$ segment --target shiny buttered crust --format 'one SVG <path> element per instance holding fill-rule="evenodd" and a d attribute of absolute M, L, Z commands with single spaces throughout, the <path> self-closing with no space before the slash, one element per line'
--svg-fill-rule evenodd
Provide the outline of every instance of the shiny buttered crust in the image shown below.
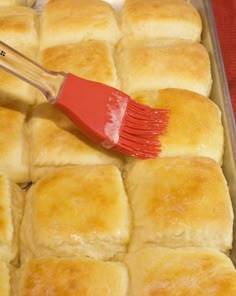
<path fill-rule="evenodd" d="M 148 90 L 156 90 L 168 88 L 174 88 L 185 89 L 193 91 L 203 95 L 208 96 L 211 89 L 212 81 L 209 56 L 205 47 L 199 43 L 180 40 L 168 40 L 148 42 L 129 42 L 127 43 L 122 40 L 119 44 L 116 54 L 117 66 L 119 77 L 121 81 L 121 89 L 129 94 L 133 92 Z"/>
<path fill-rule="evenodd" d="M 134 226 L 131 239 L 130 250 L 136 250 L 145 244 L 152 244 L 157 246 L 170 247 L 210 247 L 218 249 L 224 252 L 228 252 L 232 244 L 233 212 L 227 184 L 220 167 L 216 162 L 208 158 L 189 158 L 173 157 L 139 161 L 127 168 L 126 186 L 133 213 L 133 222 Z"/>
<path fill-rule="evenodd" d="M 123 167 L 123 160 L 121 155 L 110 150 L 105 149 L 91 141 L 82 134 L 79 131 L 71 122 L 68 118 L 63 115 L 60 111 L 56 109 L 48 103 L 42 103 L 34 108 L 29 124 L 30 142 L 30 178 L 34 181 L 43 176 L 44 176 L 45 172 L 59 166 L 74 165 L 114 164 L 118 167 Z"/>
<path fill-rule="evenodd" d="M 184 0 L 148 0 L 150 1 L 142 0 L 126 0 L 121 13 L 121 24 L 122 32 L 125 38 L 147 40 L 158 39 L 160 38 L 187 39 L 195 41 L 200 41 L 202 28 L 202 24 L 200 16 L 196 9 L 191 4 Z"/>
<path fill-rule="evenodd" d="M 120 252 L 124 252 L 129 239 L 130 215 L 127 197 L 124 188 L 120 172 L 115 166 L 82 166 L 78 167 L 64 168 L 54 172 L 43 178 L 31 188 L 26 197 L 26 207 L 21 230 L 22 249 L 21 247 L 23 261 L 32 256 L 86 256 L 98 259 L 109 259 Z"/>
<path fill-rule="evenodd" d="M 25 125 L 26 113 L 28 109 L 25 105 L 19 102 L 12 100 L 4 100 L 0 99 L 0 172 L 2 172 L 8 176 L 16 183 L 24 183 L 29 181 L 29 173 L 28 150 L 28 144 L 26 138 L 26 130 Z"/>
<path fill-rule="evenodd" d="M 34 10 L 26 7 L 15 6 L 13 7 L 0 7 L 0 40 L 6 43 L 22 53 L 31 59 L 36 60 L 36 58 L 38 47 L 38 16 Z M 35 97 L 36 95 L 35 88 L 3 70 L 0 70 L 0 99 L 5 98 L 10 99 L 14 98 L 16 100 L 23 101 L 31 104 L 35 102 Z"/>
<path fill-rule="evenodd" d="M 130 274 L 132 295 L 139 296 L 151 296 L 155 295 L 168 296 L 184 296 L 188 295 L 195 296 L 203 295 L 212 296 L 232 296 L 236 295 L 236 272 L 232 263 L 228 257 L 220 252 L 211 249 L 199 248 L 167 249 L 169 248 L 155 248 L 147 247 L 135 253 L 128 254 L 126 261 Z"/>
<path fill-rule="evenodd" d="M 117 42 L 121 35 L 116 19 L 115 13 L 110 5 L 104 1 L 96 0 L 51 0 L 44 9 L 41 20 L 41 40 L 40 44 L 41 48 L 50 47 L 55 45 L 68 44 L 78 42 L 82 40 L 90 40 L 90 39 L 107 41 L 113 44 Z"/>
<path fill-rule="evenodd" d="M 5 262 L 1 261 L 0 262 L 0 288 L 1 296 L 9 296 L 11 295 L 10 282 L 10 275 L 8 266 Z"/>
<path fill-rule="evenodd" d="M 68 259 L 64 258 L 44 258 L 32 260 L 22 266 L 18 275 L 18 283 L 15 296 L 28 296 L 32 295 L 43 296 L 47 295 L 68 296 L 80 295 L 93 296 L 127 296 L 128 284 L 128 276 L 126 268 L 122 263 L 116 262 L 105 262 L 86 259 L 80 259 L 72 258 Z"/>
<path fill-rule="evenodd" d="M 13 260 L 17 265 L 17 257 L 19 249 L 19 229 L 22 218 L 23 210 L 23 193 L 21 189 L 16 185 L 11 182 L 4 174 L 0 174 L 0 207 L 1 211 L 0 224 L 0 260 L 4 260 L 5 262 L 9 262 Z"/>
<path fill-rule="evenodd" d="M 221 164 L 223 155 L 224 145 L 224 138 L 223 127 L 221 121 L 221 112 L 217 105 L 211 100 L 206 97 L 190 91 L 179 89 L 165 89 L 158 91 L 151 91 L 137 92 L 130 95 L 139 102 L 155 108 L 161 108 L 170 110 L 169 120 L 166 132 L 159 137 L 162 149 L 159 157 L 182 156 L 203 156 L 211 158 Z"/>
<path fill-rule="evenodd" d="M 107 42 L 92 40 L 84 41 L 77 43 L 52 47 L 41 51 L 39 55 L 39 63 L 45 68 L 49 70 L 60 72 L 61 71 L 68 73 L 73 73 L 73 74 L 83 78 L 107 84 L 117 88 L 119 87 L 119 83 L 113 58 L 113 47 Z M 38 97 L 38 102 L 46 101 L 46 98 L 40 93 Z"/>

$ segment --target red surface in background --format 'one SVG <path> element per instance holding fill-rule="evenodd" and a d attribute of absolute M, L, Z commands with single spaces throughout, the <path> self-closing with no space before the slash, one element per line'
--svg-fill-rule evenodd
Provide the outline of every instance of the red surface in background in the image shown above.
<path fill-rule="evenodd" d="M 221 47 L 221 50 L 224 62 L 225 70 L 229 88 L 233 108 L 235 117 L 236 119 L 236 0 L 211 0 L 213 10 L 219 39 Z M 211 1 L 207 0 L 205 1 Z"/>

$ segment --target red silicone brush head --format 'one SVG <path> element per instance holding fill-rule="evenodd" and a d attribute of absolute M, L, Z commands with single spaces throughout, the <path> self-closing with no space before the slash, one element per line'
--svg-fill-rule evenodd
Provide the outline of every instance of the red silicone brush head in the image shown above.
<path fill-rule="evenodd" d="M 127 154 L 143 159 L 148 158 L 154 158 L 158 156 L 161 151 L 161 144 L 158 138 L 158 136 L 162 135 L 166 131 L 168 119 L 169 110 L 158 109 L 154 109 L 144 105 L 138 103 L 131 99 L 128 102 L 126 111 L 120 130 L 118 143 L 115 148 L 116 150 L 121 152 Z"/>
<path fill-rule="evenodd" d="M 145 105 L 140 104 L 131 99 L 128 95 L 112 87 L 99 83 L 83 79 L 71 74 L 67 74 L 64 84 L 56 101 L 55 106 L 68 116 L 82 132 L 95 142 L 107 148 L 111 148 L 117 151 L 140 158 L 153 158 L 158 156 L 161 150 L 161 145 L 157 137 L 163 134 L 166 130 L 168 122 L 168 110 L 156 109 L 151 108 Z"/>

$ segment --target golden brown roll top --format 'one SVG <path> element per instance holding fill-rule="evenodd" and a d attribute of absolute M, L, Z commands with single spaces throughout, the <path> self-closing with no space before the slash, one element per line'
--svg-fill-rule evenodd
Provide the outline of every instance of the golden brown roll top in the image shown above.
<path fill-rule="evenodd" d="M 40 44 L 41 48 L 51 47 L 57 45 L 76 43 L 83 40 L 89 40 L 89 39 L 106 41 L 115 44 L 119 39 L 121 34 L 117 23 L 115 13 L 111 6 L 104 1 L 94 0 L 86 1 L 88 0 L 51 0 L 46 6 L 43 12 L 41 22 L 41 39 Z"/>
<path fill-rule="evenodd" d="M 85 257 L 89 257 L 97 259 L 111 259 L 119 253 L 124 252 L 129 241 L 130 225 L 130 215 L 128 202 L 119 170 L 113 166 L 83 166 L 59 169 L 53 173 L 49 174 L 43 178 L 31 188 L 26 197 L 26 207 L 21 230 L 22 250 L 22 257 L 23 261 L 27 260 L 31 257 L 54 256 Z"/>
<path fill-rule="evenodd" d="M 8 44 L 17 48 L 20 47 L 33 48 L 34 50 L 38 49 L 38 31 L 39 23 L 38 16 L 35 10 L 25 7 L 16 6 L 12 7 L 0 7 L 0 35 L 1 41 L 5 41 Z"/>
<path fill-rule="evenodd" d="M 48 48 L 41 52 L 40 63 L 46 68 L 50 70 L 56 71 L 60 71 L 69 72 L 86 79 L 92 80 L 100 82 L 111 85 L 111 86 L 118 87 L 118 83 L 117 78 L 116 71 L 113 59 L 113 48 L 109 43 L 95 40 L 90 40 L 73 44 L 63 45 Z"/>
<path fill-rule="evenodd" d="M 236 272 L 232 263 L 228 257 L 220 252 L 211 249 L 199 248 L 184 248 L 180 249 L 156 248 L 147 247 L 135 253 L 128 254 L 126 260 L 128 266 L 131 283 L 131 296 L 151 296 L 155 295 L 170 296 L 174 296 L 179 295 L 184 296 L 188 295 L 197 296 L 201 295 L 214 296 L 234 296 L 236 292 Z"/>
<path fill-rule="evenodd" d="M 23 197 L 23 193 L 21 189 L 16 185 L 11 182 L 8 177 L 7 177 L 1 173 L 0 176 L 0 207 L 1 211 L 0 222 L 0 260 L 7 262 L 5 263 L 13 262 L 14 264 L 18 264 L 19 240 L 19 232 L 20 224 L 22 219 L 24 202 Z"/>
<path fill-rule="evenodd" d="M 221 121 L 221 113 L 217 105 L 211 100 L 201 95 L 190 91 L 179 89 L 165 89 L 158 91 L 142 91 L 131 94 L 134 99 L 140 102 L 155 108 L 161 108 L 170 110 L 169 120 L 166 132 L 159 137 L 162 149 L 159 157 L 182 156 L 203 156 L 211 158 L 220 164 L 222 163 L 224 144 L 224 140 L 223 127 Z"/>
<path fill-rule="evenodd" d="M 210 93 L 212 81 L 209 56 L 207 51 L 203 45 L 195 42 L 179 40 L 169 40 L 145 42 L 140 41 L 136 42 L 129 42 L 125 43 L 123 39 L 117 50 L 116 61 L 119 77 L 121 81 L 121 89 L 129 94 L 139 91 L 143 91 L 158 90 L 168 88 L 176 88 L 190 90 L 206 96 Z"/>
<path fill-rule="evenodd" d="M 189 2 L 182 0 L 151 0 L 147 1 L 143 0 L 126 0 L 121 12 L 121 25 L 123 36 L 128 39 L 145 40 L 149 40 L 166 38 L 179 39 L 188 39 L 194 41 L 200 41 L 202 28 L 201 18 L 195 7 Z"/>
<path fill-rule="evenodd" d="M 40 52 L 39 57 L 39 63 L 47 69 L 58 72 L 62 71 L 68 73 L 68 72 L 83 78 L 107 84 L 119 88 L 119 83 L 113 58 L 113 47 L 107 42 L 96 40 L 89 40 L 87 41 L 83 41 L 76 43 L 56 46 L 45 49 Z M 38 96 L 38 102 L 46 101 L 46 98 L 40 93 Z"/>
<path fill-rule="evenodd" d="M 21 267 L 18 277 L 18 283 L 14 296 L 31 296 L 35 295 L 40 296 L 50 295 L 65 296 L 83 295 L 90 296 L 127 296 L 128 286 L 128 274 L 126 268 L 122 263 L 114 262 L 105 262 L 87 259 L 69 258 L 42 258 L 40 259 L 35 259 L 28 262 Z"/>
<path fill-rule="evenodd" d="M 32 296 L 36 290 L 38 296 L 45 295 L 46 292 L 51 291 L 57 295 L 66 295 L 111 296 L 141 296 L 162 295 L 175 296 L 178 289 L 178 295 L 188 295 L 190 289 L 193 296 L 197 296 L 202 294 L 212 296 L 235 295 L 236 287 L 235 281 L 236 277 L 234 266 L 228 257 L 217 251 L 211 249 L 201 248 L 188 248 L 175 250 L 166 248 L 155 248 L 147 247 L 135 253 L 128 254 L 125 261 L 128 267 L 129 277 L 126 268 L 123 264 L 116 262 L 103 262 L 89 259 L 67 258 L 44 258 L 31 260 L 22 266 L 17 276 L 18 280 L 16 285 L 14 286 L 15 294 L 19 296 L 23 295 Z M 128 289 L 128 281 L 130 277 L 131 290 Z"/>
<path fill-rule="evenodd" d="M 131 239 L 131 250 L 136 250 L 147 244 L 158 246 L 175 248 L 182 247 L 211 247 L 226 252 L 230 250 L 232 246 L 233 211 L 226 181 L 219 165 L 212 159 L 200 157 L 196 158 L 173 157 L 171 158 L 163 158 L 139 161 L 132 165 L 127 170 L 126 187 L 133 214 L 133 229 Z"/>

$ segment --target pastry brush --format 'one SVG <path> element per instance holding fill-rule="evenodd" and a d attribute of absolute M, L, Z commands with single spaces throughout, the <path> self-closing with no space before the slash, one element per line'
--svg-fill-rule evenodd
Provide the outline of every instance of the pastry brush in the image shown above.
<path fill-rule="evenodd" d="M 106 148 L 114 150 L 143 159 L 157 157 L 161 151 L 161 144 L 158 137 L 163 134 L 166 130 L 168 122 L 168 110 L 162 109 L 155 109 L 137 102 L 121 91 L 105 84 L 81 78 L 69 73 L 48 71 L 30 59 L 3 42 L 0 42 L 0 67 L 30 84 L 37 88 L 44 94 L 48 101 L 63 112 L 79 129 L 83 133 L 90 139 Z"/>

